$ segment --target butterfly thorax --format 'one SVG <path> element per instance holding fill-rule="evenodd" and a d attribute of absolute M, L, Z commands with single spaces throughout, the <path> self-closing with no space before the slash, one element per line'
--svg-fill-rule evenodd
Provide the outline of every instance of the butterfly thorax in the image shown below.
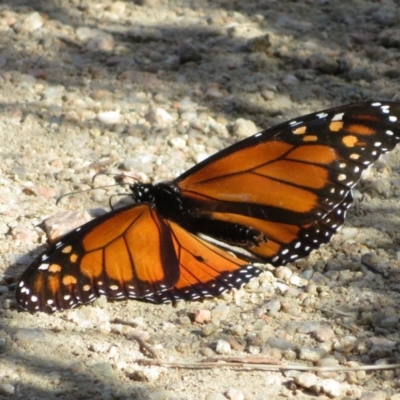
<path fill-rule="evenodd" d="M 178 187 L 168 182 L 164 182 L 156 184 L 151 184 L 139 183 L 129 186 L 132 191 L 132 196 L 136 203 L 146 203 L 151 205 L 156 209 L 159 214 L 165 218 L 171 219 L 177 222 L 181 221 L 183 216 L 185 215 L 185 208 L 183 204 L 179 189 Z"/>
<path fill-rule="evenodd" d="M 260 232 L 250 227 L 224 221 L 220 221 L 213 219 L 207 211 L 201 210 L 193 206 L 193 204 L 187 204 L 178 187 L 169 181 L 156 184 L 147 184 L 139 183 L 131 186 L 132 196 L 137 203 L 144 203 L 151 204 L 162 217 L 177 223 L 189 231 L 195 233 L 202 233 L 235 245 L 239 244 L 251 246 L 258 245 L 266 240 L 265 236 Z"/>

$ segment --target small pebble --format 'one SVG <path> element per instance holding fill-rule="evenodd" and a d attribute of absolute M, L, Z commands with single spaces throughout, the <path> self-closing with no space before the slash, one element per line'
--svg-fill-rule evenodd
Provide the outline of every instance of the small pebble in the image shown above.
<path fill-rule="evenodd" d="M 108 8 L 108 10 L 109 12 L 118 16 L 123 16 L 124 13 L 126 9 L 126 4 L 122 1 L 114 1 L 113 4 L 112 2 Z"/>
<path fill-rule="evenodd" d="M 165 110 L 161 108 L 155 108 L 149 112 L 145 115 L 145 119 L 154 127 L 159 128 L 164 128 L 170 126 L 173 122 L 174 120 L 172 116 Z"/>
<path fill-rule="evenodd" d="M 144 398 L 147 400 L 181 400 L 181 399 L 174 391 L 170 390 L 157 390 L 159 391 L 155 391 L 149 392 Z M 114 399 L 109 399 L 112 400 Z"/>
<path fill-rule="evenodd" d="M 36 329 L 20 328 L 15 333 L 14 338 L 18 341 L 35 342 L 33 341 L 45 340 L 46 335 L 45 332 L 40 329 Z"/>
<path fill-rule="evenodd" d="M 91 373 L 98 376 L 109 377 L 113 377 L 114 375 L 114 371 L 111 364 L 109 363 L 104 362 L 100 363 L 97 363 L 91 366 L 90 369 Z"/>
<path fill-rule="evenodd" d="M 111 34 L 107 33 L 100 33 L 100 34 L 96 36 L 89 40 L 89 41 L 86 45 L 87 49 L 91 51 L 98 51 L 109 52 L 113 51 L 115 45 L 113 36 Z"/>
<path fill-rule="evenodd" d="M 89 213 L 85 211 L 67 211 L 63 213 L 56 214 L 49 218 L 45 220 L 43 224 L 48 238 L 53 242 L 63 236 L 67 233 L 79 227 L 92 219 Z"/>
<path fill-rule="evenodd" d="M 397 17 L 396 12 L 388 7 L 382 6 L 384 7 L 380 7 L 374 12 L 371 15 L 372 20 L 373 20 L 383 26 L 387 27 L 395 25 L 397 21 Z"/>
<path fill-rule="evenodd" d="M 227 397 L 220 393 L 214 392 L 207 395 L 206 394 L 205 400 L 227 400 Z"/>
<path fill-rule="evenodd" d="M 328 357 L 323 358 L 318 362 L 318 366 L 323 367 L 335 367 L 339 366 L 339 363 L 337 359 L 330 355 L 326 356 Z"/>
<path fill-rule="evenodd" d="M 304 287 L 308 285 L 308 281 L 299 277 L 298 275 L 292 275 L 289 280 L 290 284 L 291 284 L 297 287 Z"/>
<path fill-rule="evenodd" d="M 344 336 L 346 337 L 341 338 L 339 342 L 334 345 L 334 349 L 343 353 L 346 354 L 350 353 L 355 347 L 357 343 L 357 339 L 356 337 L 351 335 Z"/>
<path fill-rule="evenodd" d="M 266 310 L 272 315 L 276 314 L 281 308 L 281 303 L 279 299 L 277 298 L 273 298 L 264 305 Z"/>
<path fill-rule="evenodd" d="M 37 241 L 38 240 L 38 236 L 37 232 L 27 228 L 19 225 L 12 229 L 11 234 L 13 239 L 20 242 L 25 243 L 33 243 Z"/>
<path fill-rule="evenodd" d="M 350 239 L 351 239 L 355 238 L 359 231 L 359 229 L 350 227 L 343 227 L 345 228 L 341 229 L 340 233 L 342 236 L 344 242 Z"/>
<path fill-rule="evenodd" d="M 247 350 L 249 354 L 253 355 L 257 355 L 260 354 L 261 350 L 260 346 L 257 346 L 249 345 Z"/>
<path fill-rule="evenodd" d="M 318 362 L 319 360 L 327 355 L 327 351 L 323 349 L 319 348 L 313 348 L 303 347 L 303 346 L 298 349 L 298 356 L 300 360 L 308 361 L 313 362 Z"/>
<path fill-rule="evenodd" d="M 187 145 L 186 140 L 180 137 L 172 138 L 170 142 L 173 147 L 180 149 L 184 149 L 186 146 Z"/>
<path fill-rule="evenodd" d="M 314 374 L 309 372 L 304 372 L 294 377 L 294 379 L 295 383 L 304 388 L 309 389 L 316 385 L 318 381 L 318 377 Z"/>
<path fill-rule="evenodd" d="M 291 341 L 280 338 L 274 337 L 269 337 L 268 341 L 267 342 L 272 348 L 276 348 L 282 350 L 291 350 L 295 348 L 295 344 L 292 342 Z"/>
<path fill-rule="evenodd" d="M 67 314 L 67 320 L 75 323 L 79 328 L 84 330 L 88 329 L 92 329 L 96 327 L 98 329 L 105 329 L 105 333 L 111 330 L 109 326 L 109 322 L 110 318 L 107 312 L 103 309 L 87 306 L 89 307 L 82 307 L 78 309 L 72 311 Z"/>
<path fill-rule="evenodd" d="M 339 66 L 338 62 L 334 59 L 322 53 L 314 53 L 310 58 L 310 64 L 311 68 L 313 68 L 321 72 L 328 74 L 335 74 L 338 70 Z"/>
<path fill-rule="evenodd" d="M 371 392 L 362 394 L 360 398 L 360 400 L 387 400 L 387 393 L 384 391 L 374 391 L 376 392 Z"/>
<path fill-rule="evenodd" d="M 388 179 L 384 178 L 380 179 L 377 179 L 370 183 L 370 188 L 376 190 L 378 193 L 387 197 L 390 195 L 391 185 L 390 181 Z"/>
<path fill-rule="evenodd" d="M 290 315 L 294 316 L 298 316 L 301 312 L 300 307 L 296 299 L 286 297 L 281 300 L 281 306 L 282 310 Z"/>
<path fill-rule="evenodd" d="M 0 286 L 0 294 L 8 293 L 9 292 L 9 288 L 7 286 L 1 285 Z"/>
<path fill-rule="evenodd" d="M 268 54 L 271 46 L 271 43 L 270 38 L 268 34 L 260 36 L 259 36 L 249 39 L 249 40 L 246 45 L 250 52 L 263 52 Z"/>
<path fill-rule="evenodd" d="M 197 324 L 198 323 L 202 324 L 211 320 L 211 312 L 208 310 L 197 310 L 195 311 L 194 320 Z"/>
<path fill-rule="evenodd" d="M 189 62 L 197 62 L 201 61 L 202 57 L 200 53 L 196 47 L 191 43 L 187 41 L 186 41 L 179 45 L 177 49 L 177 53 L 182 64 Z"/>
<path fill-rule="evenodd" d="M 231 352 L 231 347 L 229 343 L 226 341 L 221 339 L 219 340 L 218 340 L 216 345 L 216 349 L 215 349 L 218 354 L 230 354 Z"/>
<path fill-rule="evenodd" d="M 393 328 L 399 325 L 399 318 L 397 317 L 389 317 L 381 320 L 380 325 L 383 328 Z"/>
<path fill-rule="evenodd" d="M 201 332 L 202 336 L 206 337 L 211 335 L 217 332 L 218 328 L 218 326 L 211 322 L 204 326 Z"/>
<path fill-rule="evenodd" d="M 277 348 L 262 348 L 262 355 L 273 360 L 280 360 L 283 358 L 283 354 L 286 352 L 290 352 L 292 350 L 287 350 L 283 351 Z"/>
<path fill-rule="evenodd" d="M 109 125 L 113 124 L 117 124 L 121 122 L 121 118 L 120 111 L 116 110 L 117 111 L 107 111 L 99 112 L 97 115 L 97 119 L 104 124 Z"/>
<path fill-rule="evenodd" d="M 292 277 L 293 273 L 293 272 L 290 268 L 282 266 L 276 268 L 274 272 L 275 276 L 279 279 L 284 280 L 282 281 L 288 282 L 291 277 Z"/>
<path fill-rule="evenodd" d="M 296 76 L 291 74 L 288 74 L 283 78 L 282 83 L 285 86 L 294 86 L 299 84 L 299 80 Z"/>
<path fill-rule="evenodd" d="M 244 118 L 239 118 L 234 122 L 233 129 L 233 133 L 240 138 L 245 138 L 254 134 L 258 132 L 258 130 L 254 122 L 250 120 L 242 119 Z"/>
<path fill-rule="evenodd" d="M 5 383 L 1 383 L 3 384 L 0 384 L 0 394 L 4 395 L 9 396 L 13 395 L 15 392 L 15 388 L 13 385 Z"/>
<path fill-rule="evenodd" d="M 75 361 L 77 362 L 73 362 L 69 367 L 72 372 L 72 373 L 77 374 L 81 374 L 85 371 L 86 367 L 85 363 L 82 361 Z"/>
<path fill-rule="evenodd" d="M 368 353 L 369 358 L 374 361 L 375 360 L 383 359 L 391 356 L 392 354 L 392 349 L 388 347 L 380 346 L 374 346 Z"/>
<path fill-rule="evenodd" d="M 160 367 L 147 367 L 149 368 L 145 368 L 137 370 L 130 374 L 129 377 L 131 380 L 145 382 L 153 382 L 159 379 L 160 375 L 161 375 L 161 371 Z"/>
<path fill-rule="evenodd" d="M 400 48 L 400 30 L 398 29 L 386 29 L 380 33 L 379 38 L 383 46 L 388 47 Z"/>
<path fill-rule="evenodd" d="M 234 325 L 234 326 L 230 328 L 230 332 L 234 335 L 241 337 L 243 337 L 246 333 L 246 329 L 242 326 L 244 325 Z"/>
<path fill-rule="evenodd" d="M 223 93 L 221 91 L 214 87 L 211 87 L 207 89 L 205 93 L 205 98 L 210 100 L 215 99 L 219 99 L 224 97 Z"/>
<path fill-rule="evenodd" d="M 304 333 L 308 334 L 313 332 L 321 328 L 321 326 L 319 322 L 311 321 L 307 321 L 298 326 L 297 331 L 299 333 Z"/>
<path fill-rule="evenodd" d="M 79 41 L 84 42 L 85 42 L 101 34 L 101 31 L 97 29 L 93 29 L 86 27 L 78 27 L 75 32 L 76 37 Z"/>
<path fill-rule="evenodd" d="M 318 341 L 321 342 L 325 342 L 331 340 L 334 336 L 334 332 L 331 328 L 327 327 L 320 327 L 312 332 L 313 337 Z"/>
<path fill-rule="evenodd" d="M 237 389 L 231 388 L 225 394 L 226 398 L 230 400 L 245 400 L 245 397 L 243 392 Z"/>
<path fill-rule="evenodd" d="M 323 379 L 319 384 L 322 391 L 324 393 L 331 397 L 337 397 L 341 396 L 342 392 L 342 388 L 340 383 L 335 380 L 331 379 Z"/>
<path fill-rule="evenodd" d="M 348 72 L 348 77 L 349 77 L 351 81 L 357 81 L 364 80 L 368 82 L 372 82 L 374 80 L 374 76 L 370 70 L 366 68 L 362 67 L 357 67 Z"/>
<path fill-rule="evenodd" d="M 26 17 L 21 21 L 16 23 L 13 27 L 16 30 L 21 33 L 28 33 L 33 32 L 41 28 L 43 25 L 45 21 L 42 17 L 38 12 L 33 12 Z"/>
<path fill-rule="evenodd" d="M 233 337 L 228 337 L 227 340 L 231 347 L 233 349 L 237 351 L 243 351 L 245 347 L 245 345 Z"/>
<path fill-rule="evenodd" d="M 227 319 L 229 314 L 230 308 L 229 306 L 225 304 L 222 304 L 215 307 L 211 310 L 211 318 L 212 320 L 223 321 Z"/>
<path fill-rule="evenodd" d="M 58 384 L 60 382 L 61 378 L 61 374 L 59 372 L 55 371 L 51 372 L 48 375 L 50 382 L 52 382 L 54 384 Z"/>

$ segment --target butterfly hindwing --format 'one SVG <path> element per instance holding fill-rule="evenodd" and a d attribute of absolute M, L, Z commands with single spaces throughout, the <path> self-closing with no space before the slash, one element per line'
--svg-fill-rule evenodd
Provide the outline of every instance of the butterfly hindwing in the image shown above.
<path fill-rule="evenodd" d="M 30 267 L 23 274 L 17 287 L 17 298 L 22 306 L 30 311 L 41 310 L 51 311 L 70 308 L 90 302 L 102 295 L 112 298 L 141 298 L 151 293 L 162 291 L 173 286 L 179 279 L 178 261 L 174 248 L 170 228 L 149 205 L 138 205 L 118 209 L 88 223 L 67 235 L 36 259 Z"/>
<path fill-rule="evenodd" d="M 201 238 L 192 234 L 173 222 L 169 222 L 173 235 L 175 248 L 178 255 L 180 275 L 178 282 L 169 290 L 157 293 L 148 298 L 159 303 L 182 299 L 187 300 L 218 296 L 230 289 L 234 288 L 238 289 L 254 277 L 260 275 L 262 271 L 245 261 Z"/>

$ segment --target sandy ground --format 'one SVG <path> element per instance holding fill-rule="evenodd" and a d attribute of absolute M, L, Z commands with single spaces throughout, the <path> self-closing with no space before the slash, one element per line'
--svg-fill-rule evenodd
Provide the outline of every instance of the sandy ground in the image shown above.
<path fill-rule="evenodd" d="M 56 206 L 55 200 L 60 194 L 90 188 L 92 176 L 101 171 L 127 174 L 148 181 L 174 178 L 196 162 L 244 137 L 294 117 L 336 105 L 375 99 L 400 100 L 400 26 L 398 2 L 376 1 L 201 1 L 157 0 L 128 1 L 60 0 L 31 2 L 21 1 L 0 1 L 0 186 L 0 399 L 189 399 L 222 400 L 295 398 L 400 399 L 399 370 L 377 371 L 308 372 L 226 368 L 198 369 L 142 365 L 139 361 L 159 359 L 163 362 L 194 362 L 209 358 L 233 356 L 248 357 L 260 356 L 277 361 L 305 366 L 349 366 L 399 363 L 399 222 L 400 170 L 399 149 L 393 151 L 366 173 L 355 191 L 355 203 L 342 230 L 324 247 L 293 265 L 275 270 L 265 265 L 265 273 L 240 290 L 199 302 L 156 305 L 135 301 L 111 302 L 101 299 L 86 307 L 51 315 L 22 313 L 16 306 L 13 290 L 18 277 L 45 245 L 46 237 L 39 224 L 54 214 L 88 210 L 93 217 L 108 208 L 108 197 L 125 189 L 114 187 L 73 195 Z M 367 254 L 377 271 L 367 270 L 360 261 Z M 112 177 L 100 176 L 96 182 L 97 187 L 115 182 Z M 210 318 L 203 323 L 195 321 L 196 312 L 206 316 Z"/>

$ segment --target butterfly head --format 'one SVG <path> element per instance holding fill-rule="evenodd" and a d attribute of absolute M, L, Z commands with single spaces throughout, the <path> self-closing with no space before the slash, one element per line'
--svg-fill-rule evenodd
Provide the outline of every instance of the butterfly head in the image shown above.
<path fill-rule="evenodd" d="M 130 185 L 130 189 L 132 192 L 132 196 L 136 203 L 147 203 L 154 204 L 155 201 L 154 184 L 136 183 L 132 185 Z"/>
<path fill-rule="evenodd" d="M 142 203 L 146 203 L 154 206 L 161 215 L 168 215 L 171 220 L 180 220 L 187 210 L 185 208 L 183 204 L 179 188 L 171 182 L 164 182 L 156 184 L 151 184 L 137 183 L 129 187 L 132 192 L 132 196 L 136 203 L 140 204 Z"/>

